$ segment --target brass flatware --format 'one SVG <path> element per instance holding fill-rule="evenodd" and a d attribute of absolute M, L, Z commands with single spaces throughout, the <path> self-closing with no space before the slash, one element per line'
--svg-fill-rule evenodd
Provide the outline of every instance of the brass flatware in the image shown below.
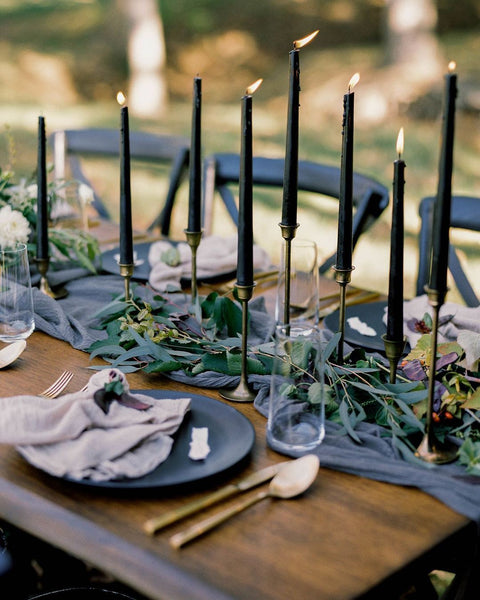
<path fill-rule="evenodd" d="M 320 462 L 316 455 L 310 454 L 288 462 L 271 481 L 267 490 L 258 491 L 255 495 L 243 499 L 236 504 L 215 514 L 172 536 L 169 541 L 171 546 L 177 549 L 190 541 L 212 529 L 238 513 L 258 502 L 269 497 L 288 499 L 299 495 L 307 490 L 313 483 L 317 476 Z"/>
<path fill-rule="evenodd" d="M 200 499 L 190 502 L 179 508 L 167 512 L 160 516 L 149 519 L 144 523 L 143 528 L 146 532 L 152 535 L 156 532 L 203 509 L 207 508 L 221 501 L 257 486 L 273 478 L 283 466 L 292 461 L 285 461 L 262 469 L 246 477 L 237 483 L 224 486 L 216 491 L 207 495 Z"/>
<path fill-rule="evenodd" d="M 69 383 L 73 377 L 73 373 L 69 371 L 65 371 L 46 389 L 40 393 L 41 396 L 52 399 L 57 397 L 66 387 Z"/>

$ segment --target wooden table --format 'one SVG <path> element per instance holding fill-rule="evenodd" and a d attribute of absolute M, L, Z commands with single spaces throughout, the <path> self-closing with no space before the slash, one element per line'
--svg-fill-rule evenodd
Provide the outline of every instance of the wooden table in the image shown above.
<path fill-rule="evenodd" d="M 442 565 L 443 558 L 461 557 L 467 566 L 476 543 L 476 530 L 472 522 L 421 491 L 322 469 L 313 487 L 303 496 L 294 500 L 266 501 L 254 506 L 205 536 L 179 550 L 172 549 L 167 542 L 170 535 L 194 521 L 195 516 L 152 537 L 143 532 L 142 525 L 145 520 L 202 495 L 202 490 L 188 492 L 158 491 L 153 493 L 117 494 L 80 486 L 50 477 L 27 464 L 12 447 L 0 446 L 0 516 L 12 524 L 100 568 L 152 599 L 173 600 L 211 600 L 231 598 L 250 600 L 314 599 L 391 598 L 407 581 Z M 76 374 L 66 391 L 82 388 L 90 376 L 88 355 L 73 349 L 65 343 L 35 332 L 28 341 L 27 349 L 14 365 L 0 372 L 0 394 L 5 397 L 21 393 L 39 393 L 65 368 Z M 249 404 L 237 404 L 236 408 L 253 422 L 257 439 L 248 464 L 208 486 L 208 490 L 285 458 L 266 448 L 265 419 Z M 131 388 L 161 388 L 205 394 L 219 399 L 217 392 L 186 387 L 158 376 L 136 373 L 128 376 Z"/>

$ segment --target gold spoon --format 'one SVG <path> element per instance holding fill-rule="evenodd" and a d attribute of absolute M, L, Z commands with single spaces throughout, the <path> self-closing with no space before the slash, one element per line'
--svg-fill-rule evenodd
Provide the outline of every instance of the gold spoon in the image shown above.
<path fill-rule="evenodd" d="M 193 525 L 189 528 L 172 536 L 169 541 L 171 546 L 177 549 L 188 542 L 212 529 L 243 510 L 264 499 L 271 497 L 286 499 L 298 496 L 309 488 L 316 478 L 319 468 L 319 460 L 317 456 L 310 454 L 299 458 L 286 464 L 271 481 L 267 489 L 256 494 L 224 510 Z"/>
<path fill-rule="evenodd" d="M 10 343 L 4 348 L 0 350 L 0 369 L 6 367 L 17 359 L 22 353 L 26 347 L 26 340 L 19 340 L 14 342 Z"/>

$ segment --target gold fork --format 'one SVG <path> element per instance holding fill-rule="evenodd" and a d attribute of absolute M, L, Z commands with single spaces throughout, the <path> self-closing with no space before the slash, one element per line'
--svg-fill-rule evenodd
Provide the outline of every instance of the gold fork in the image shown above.
<path fill-rule="evenodd" d="M 69 371 L 65 371 L 46 389 L 40 393 L 41 396 L 52 399 L 58 397 L 65 388 L 71 380 L 73 376 L 73 373 Z"/>

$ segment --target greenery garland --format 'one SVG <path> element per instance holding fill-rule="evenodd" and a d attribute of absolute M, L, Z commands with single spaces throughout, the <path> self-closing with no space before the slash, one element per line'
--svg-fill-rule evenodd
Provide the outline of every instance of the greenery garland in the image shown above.
<path fill-rule="evenodd" d="M 148 373 L 168 373 L 180 371 L 191 377 L 194 386 L 196 375 L 208 371 L 237 376 L 241 373 L 241 309 L 238 303 L 214 292 L 199 300 L 195 317 L 170 297 L 155 295 L 148 302 L 134 291 L 132 299 L 127 302 L 120 296 L 97 314 L 101 328 L 107 331 L 107 338 L 96 342 L 90 347 L 91 358 L 101 357 L 111 365 L 126 373 L 142 369 Z M 424 434 L 427 405 L 431 337 L 425 324 L 429 320 L 426 314 L 420 322 L 425 331 L 415 348 L 403 359 L 396 383 L 389 383 L 389 369 L 382 361 L 360 349 L 354 349 L 340 365 L 336 355 L 338 334 L 325 344 L 323 354 L 326 397 L 326 414 L 329 419 L 341 424 L 343 433 L 361 444 L 356 428 L 361 422 L 374 423 L 382 427 L 385 436 L 389 436 L 404 459 L 428 467 L 429 465 L 415 456 L 415 450 Z M 459 447 L 458 462 L 471 474 L 480 476 L 480 373 L 469 371 L 460 364 L 466 352 L 457 342 L 439 343 L 433 417 L 436 422 L 436 433 L 441 441 L 447 435 L 456 439 Z M 248 374 L 270 375 L 274 353 L 273 340 L 248 348 Z M 318 382 L 311 378 L 306 385 L 304 377 L 298 389 L 311 402 L 317 401 Z M 295 364 L 300 378 L 308 367 L 308 352 L 298 352 Z"/>

